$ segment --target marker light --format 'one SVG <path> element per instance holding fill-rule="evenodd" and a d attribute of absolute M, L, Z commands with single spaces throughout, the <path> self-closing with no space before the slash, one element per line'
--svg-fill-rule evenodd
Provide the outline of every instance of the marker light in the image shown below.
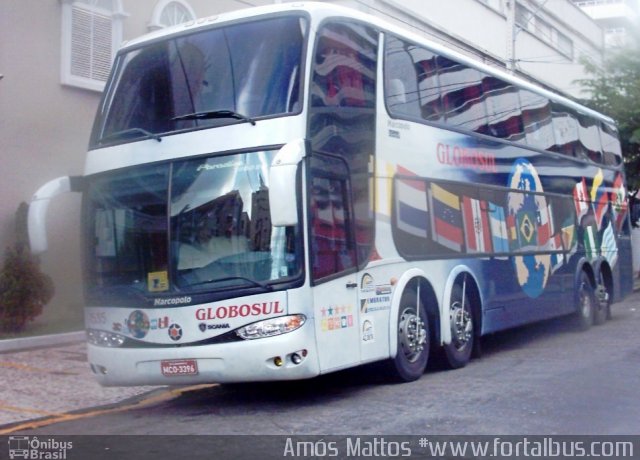
<path fill-rule="evenodd" d="M 239 337 L 246 340 L 256 339 L 275 336 L 294 331 L 299 328 L 305 323 L 306 319 L 304 315 L 299 314 L 268 319 L 253 323 L 238 329 L 236 332 Z"/>
<path fill-rule="evenodd" d="M 284 362 L 282 358 L 278 356 L 279 357 L 275 357 L 273 360 L 275 366 L 280 367 L 284 364 Z"/>
<path fill-rule="evenodd" d="M 125 337 L 119 334 L 112 333 L 110 332 L 92 329 L 88 329 L 86 332 L 88 342 L 94 345 L 106 347 L 120 347 L 125 341 Z"/>

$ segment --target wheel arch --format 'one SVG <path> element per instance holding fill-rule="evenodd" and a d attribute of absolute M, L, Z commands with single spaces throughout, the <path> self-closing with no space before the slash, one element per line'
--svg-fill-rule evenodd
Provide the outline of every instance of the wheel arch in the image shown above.
<path fill-rule="evenodd" d="M 610 295 L 612 299 L 615 298 L 615 288 L 613 278 L 613 271 L 609 263 L 606 259 L 602 259 L 594 266 L 595 274 L 601 274 L 606 288 Z M 597 276 L 593 279 L 598 280 Z"/>

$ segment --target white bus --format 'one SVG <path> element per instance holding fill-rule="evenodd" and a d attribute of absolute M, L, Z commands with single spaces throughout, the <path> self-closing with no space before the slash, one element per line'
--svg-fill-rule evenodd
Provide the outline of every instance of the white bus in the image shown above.
<path fill-rule="evenodd" d="M 119 51 L 94 124 L 83 177 L 54 179 L 37 192 L 30 208 L 30 232 L 33 251 L 46 250 L 45 212 L 51 197 L 70 190 L 83 193 L 84 261 L 88 360 L 102 385 L 180 384 L 300 379 L 376 361 L 387 361 L 389 376 L 404 382 L 420 378 L 432 352 L 441 353 L 449 367 L 462 367 L 469 361 L 481 335 L 571 312 L 583 328 L 607 320 L 610 303 L 631 289 L 630 233 L 621 151 L 612 119 L 377 19 L 351 10 L 320 3 L 295 3 L 249 9 L 204 19 L 154 33 L 128 43 Z"/>

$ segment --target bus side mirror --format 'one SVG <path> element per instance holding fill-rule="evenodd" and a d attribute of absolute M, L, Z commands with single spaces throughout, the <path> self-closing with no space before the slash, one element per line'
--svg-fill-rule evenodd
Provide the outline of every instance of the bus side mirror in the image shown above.
<path fill-rule="evenodd" d="M 270 214 L 271 222 L 274 227 L 280 227 L 296 225 L 298 222 L 298 209 L 296 183 L 296 179 L 298 166 L 306 152 L 306 145 L 304 139 L 298 139 L 283 146 L 276 155 L 270 167 L 269 180 L 269 192 Z"/>
<path fill-rule="evenodd" d="M 46 215 L 49 204 L 52 198 L 61 194 L 81 190 L 80 185 L 81 178 L 65 176 L 51 180 L 37 190 L 29 204 L 28 217 L 28 231 L 30 247 L 32 253 L 37 254 L 45 252 L 48 246 L 47 240 L 46 219 Z"/>

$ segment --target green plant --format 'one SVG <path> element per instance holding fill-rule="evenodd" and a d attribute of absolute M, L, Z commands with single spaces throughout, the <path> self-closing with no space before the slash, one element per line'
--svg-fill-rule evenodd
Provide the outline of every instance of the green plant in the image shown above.
<path fill-rule="evenodd" d="M 16 228 L 15 243 L 6 250 L 4 263 L 0 271 L 0 331 L 12 333 L 23 331 L 29 321 L 33 320 L 42 313 L 44 307 L 53 297 L 54 289 L 52 279 L 41 271 L 38 258 L 30 253 L 27 232 L 27 217 L 28 207 L 27 203 L 21 203 L 16 213 Z"/>

